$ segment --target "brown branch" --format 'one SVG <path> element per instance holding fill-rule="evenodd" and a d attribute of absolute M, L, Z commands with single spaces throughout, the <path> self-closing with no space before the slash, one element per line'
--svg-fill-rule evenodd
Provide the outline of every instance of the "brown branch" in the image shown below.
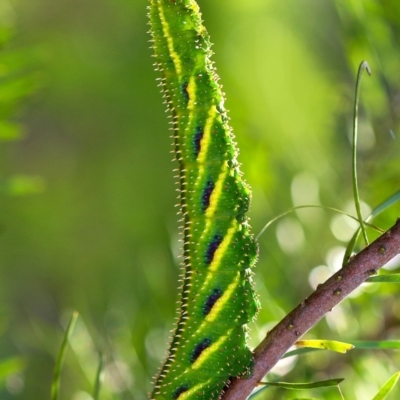
<path fill-rule="evenodd" d="M 400 219 L 398 219 L 394 226 L 350 260 L 348 264 L 321 285 L 307 298 L 302 302 L 272 329 L 254 351 L 255 364 L 253 374 L 250 379 L 234 379 L 223 396 L 223 400 L 245 400 L 261 380 L 281 358 L 294 343 L 312 327 L 326 314 L 366 280 L 370 276 L 376 274 L 377 270 L 398 254 L 400 253 Z"/>

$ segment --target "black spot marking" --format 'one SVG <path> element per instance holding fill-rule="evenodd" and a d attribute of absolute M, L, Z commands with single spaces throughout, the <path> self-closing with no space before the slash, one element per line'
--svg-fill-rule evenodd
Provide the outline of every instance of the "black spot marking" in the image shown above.
<path fill-rule="evenodd" d="M 207 265 L 211 264 L 212 261 L 214 257 L 216 251 L 221 243 L 223 239 L 223 237 L 217 234 L 215 234 L 211 242 L 208 246 L 208 248 L 205 255 L 205 260 Z"/>
<path fill-rule="evenodd" d="M 197 158 L 201 149 L 201 141 L 203 137 L 204 133 L 204 129 L 202 126 L 198 126 L 195 133 L 193 143 L 194 151 L 194 155 L 197 160 Z"/>
<path fill-rule="evenodd" d="M 209 347 L 210 347 L 211 343 L 211 340 L 207 338 L 205 338 L 197 345 L 193 351 L 193 352 L 190 359 L 191 363 L 194 363 L 199 357 L 203 351 Z"/>
<path fill-rule="evenodd" d="M 203 315 L 206 316 L 208 315 L 215 304 L 222 295 L 223 293 L 220 289 L 216 288 L 214 288 L 212 293 L 213 294 L 209 295 L 203 307 Z"/>
<path fill-rule="evenodd" d="M 189 386 L 186 384 L 181 386 L 172 394 L 173 399 L 178 399 L 181 394 L 189 390 Z"/>
<path fill-rule="evenodd" d="M 202 209 L 204 213 L 206 211 L 210 204 L 210 198 L 215 186 L 214 182 L 210 180 L 208 180 L 204 189 L 203 192 L 201 199 Z"/>
<path fill-rule="evenodd" d="M 184 97 L 186 102 L 190 101 L 189 100 L 189 92 L 187 90 L 189 84 L 188 82 L 184 82 L 181 87 L 181 91 Z"/>

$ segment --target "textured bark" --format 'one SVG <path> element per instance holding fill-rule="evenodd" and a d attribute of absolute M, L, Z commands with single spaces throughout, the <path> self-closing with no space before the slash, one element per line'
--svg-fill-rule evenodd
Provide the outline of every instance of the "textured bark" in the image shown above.
<path fill-rule="evenodd" d="M 270 331 L 254 352 L 255 364 L 253 375 L 251 379 L 236 379 L 232 381 L 222 400 L 245 400 L 254 388 L 295 342 L 311 328 L 326 314 L 366 280 L 370 276 L 376 274 L 377 270 L 400 253 L 400 219 L 398 219 L 394 226 L 350 260 L 348 264 L 322 284 L 307 298 L 303 301 Z"/>

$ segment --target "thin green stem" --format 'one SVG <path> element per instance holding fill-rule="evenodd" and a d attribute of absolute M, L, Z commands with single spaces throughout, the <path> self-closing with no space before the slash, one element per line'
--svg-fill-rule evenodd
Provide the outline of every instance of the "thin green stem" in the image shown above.
<path fill-rule="evenodd" d="M 65 356 L 68 345 L 69 340 L 74 328 L 76 321 L 78 317 L 78 312 L 74 311 L 72 315 L 65 333 L 61 347 L 58 356 L 55 366 L 53 377 L 53 380 L 51 388 L 51 400 L 59 400 L 60 385 L 61 371 Z"/>
<path fill-rule="evenodd" d="M 95 383 L 93 391 L 93 400 L 97 400 L 99 399 L 101 384 L 101 377 L 103 366 L 103 357 L 102 353 L 99 353 L 99 362 L 98 367 L 96 372 Z"/>
<path fill-rule="evenodd" d="M 339 384 L 338 383 L 337 388 L 338 390 L 342 400 L 345 400 L 344 396 L 342 392 Z"/>
<path fill-rule="evenodd" d="M 370 244 L 366 233 L 365 224 L 362 216 L 360 204 L 359 192 L 358 188 L 357 165 L 357 144 L 358 122 L 358 115 L 359 97 L 361 82 L 361 80 L 365 69 L 370 76 L 371 74 L 371 70 L 369 65 L 367 61 L 363 61 L 360 65 L 358 71 L 357 76 L 355 96 L 354 104 L 353 127 L 353 142 L 352 163 L 352 167 L 353 189 L 355 206 L 360 226 L 364 239 L 366 245 Z"/>
<path fill-rule="evenodd" d="M 358 222 L 358 218 L 351 215 L 341 210 L 337 209 L 333 207 L 320 205 L 302 205 L 300 206 L 296 206 L 291 208 L 280 214 L 266 223 L 256 237 L 257 241 L 258 240 L 260 236 L 264 233 L 269 226 L 276 221 L 290 213 L 299 209 L 308 208 L 320 208 L 325 209 L 339 213 L 344 215 Z M 373 225 L 366 222 L 365 223 L 366 225 L 378 231 L 383 233 L 384 231 L 381 229 Z"/>

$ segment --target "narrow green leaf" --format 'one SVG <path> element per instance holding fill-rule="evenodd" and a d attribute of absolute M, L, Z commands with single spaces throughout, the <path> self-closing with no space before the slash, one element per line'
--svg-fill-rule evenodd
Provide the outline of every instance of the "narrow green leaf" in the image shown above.
<path fill-rule="evenodd" d="M 369 216 L 365 219 L 365 223 L 371 221 L 377 216 L 400 200 L 400 190 L 392 195 L 381 203 L 375 208 L 374 208 Z M 347 246 L 343 260 L 342 266 L 347 264 L 353 252 L 358 238 L 361 230 L 362 229 L 358 228 L 349 242 Z"/>
<path fill-rule="evenodd" d="M 357 76 L 355 96 L 354 105 L 353 128 L 353 143 L 352 166 L 353 188 L 355 206 L 360 225 L 361 230 L 363 234 L 364 240 L 366 245 L 370 244 L 369 243 L 362 215 L 361 210 L 359 195 L 358 183 L 357 170 L 357 143 L 358 121 L 358 114 L 359 96 L 362 76 L 365 69 L 370 76 L 371 74 L 371 70 L 369 64 L 364 60 L 359 67 Z"/>
<path fill-rule="evenodd" d="M 295 343 L 295 346 L 299 348 L 315 348 L 328 350 L 337 352 L 341 353 L 345 353 L 350 350 L 354 348 L 354 345 L 347 343 L 337 341 L 327 340 L 300 340 Z"/>
<path fill-rule="evenodd" d="M 100 391 L 101 387 L 101 375 L 103 367 L 103 356 L 100 352 L 99 355 L 99 362 L 98 367 L 96 373 L 95 382 L 93 392 L 93 400 L 98 400 L 99 398 Z"/>
<path fill-rule="evenodd" d="M 386 399 L 386 398 L 392 390 L 396 384 L 400 376 L 400 372 L 397 372 L 390 378 L 387 381 L 382 387 L 372 400 L 382 400 Z"/>
<path fill-rule="evenodd" d="M 368 349 L 379 350 L 396 349 L 400 349 L 400 340 L 394 340 L 390 341 L 354 341 L 352 344 L 354 345 L 355 349 Z"/>
<path fill-rule="evenodd" d="M 374 209 L 371 213 L 367 220 L 368 221 L 372 220 L 375 217 L 393 205 L 400 200 L 400 190 L 399 190 L 393 194 L 388 198 L 381 203 L 376 207 Z"/>
<path fill-rule="evenodd" d="M 260 384 L 271 386 L 278 387 L 291 390 L 303 390 L 319 388 L 336 386 L 341 383 L 345 379 L 341 378 L 332 379 L 321 381 L 306 383 L 299 383 L 277 382 L 260 382 Z"/>
<path fill-rule="evenodd" d="M 366 280 L 366 282 L 375 283 L 400 283 L 400 274 L 396 274 L 392 273 L 394 274 L 382 274 L 380 275 L 372 276 Z"/>
<path fill-rule="evenodd" d="M 60 384 L 61 371 L 65 356 L 68 344 L 74 328 L 76 321 L 78 317 L 78 312 L 74 311 L 72 315 L 65 333 L 64 337 L 56 363 L 53 376 L 53 380 L 51 388 L 51 400 L 58 400 L 59 396 Z"/>
<path fill-rule="evenodd" d="M 394 341 L 353 341 L 348 345 L 352 345 L 354 350 L 385 350 L 400 349 L 400 341 Z M 318 351 L 322 351 L 326 349 L 321 348 L 317 348 L 306 347 L 300 348 L 288 352 L 281 358 L 287 358 L 293 356 L 299 355 L 303 355 Z"/>
<path fill-rule="evenodd" d="M 360 228 L 358 228 L 347 245 L 345 253 L 343 257 L 342 266 L 343 267 L 348 263 L 352 255 L 357 241 L 360 233 Z"/>

